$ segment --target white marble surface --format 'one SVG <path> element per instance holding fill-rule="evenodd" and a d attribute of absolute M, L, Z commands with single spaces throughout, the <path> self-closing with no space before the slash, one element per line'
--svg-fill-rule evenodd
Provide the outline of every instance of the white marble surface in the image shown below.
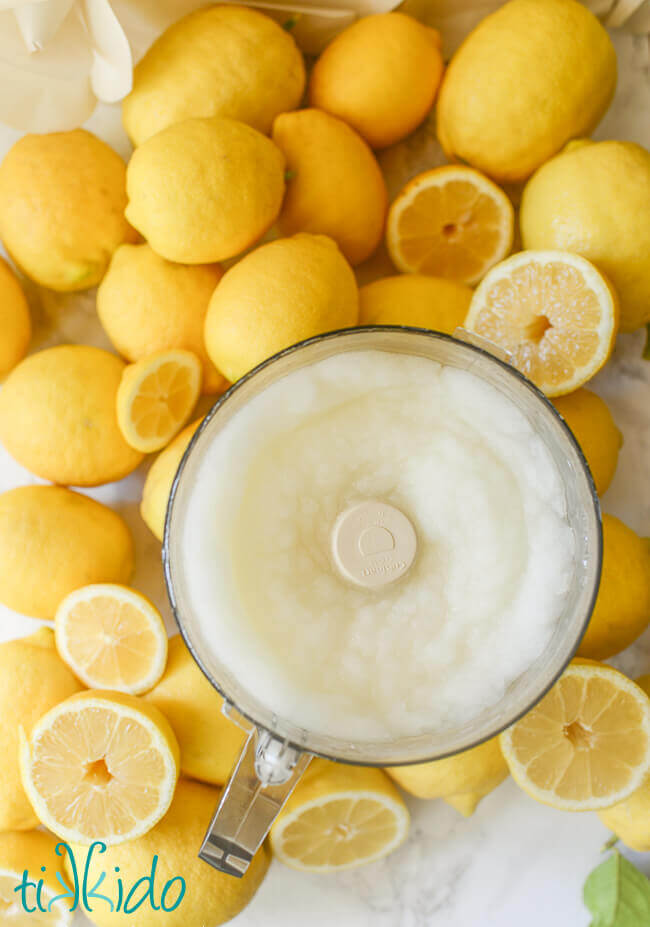
<path fill-rule="evenodd" d="M 549 927 L 588 927 L 589 917 L 581 902 L 581 888 L 587 873 L 601 860 L 600 849 L 608 835 L 595 814 L 571 815 L 545 808 L 524 796 L 509 779 L 485 800 L 471 819 L 465 820 L 442 802 L 409 801 L 413 820 L 409 841 L 386 861 L 355 871 L 329 876 L 311 876 L 294 872 L 276 863 L 251 905 L 235 920 L 238 927 L 332 927 L 502 927 Z M 603 509 L 618 515 L 643 534 L 650 534 L 650 363 L 641 359 L 645 333 L 620 338 L 614 359 L 592 384 L 608 401 L 625 439 L 616 479 L 603 501 Z M 615 103 L 597 132 L 597 137 L 631 139 L 650 147 L 650 60 L 647 37 L 615 36 L 621 73 Z M 171 630 L 172 623 L 164 592 L 160 562 L 160 545 L 147 530 L 137 512 L 143 472 L 89 493 L 123 513 L 137 538 L 137 570 L 133 584 L 151 596 L 162 609 Z M 107 345 L 96 321 L 92 293 L 79 298 L 32 292 L 32 306 L 37 324 L 34 349 L 64 340 Z M 127 156 L 129 145 L 121 130 L 118 108 L 101 107 L 87 125 Z M 402 174 L 412 173 L 438 158 L 436 146 L 422 137 L 390 162 Z M 649 631 L 618 663 L 632 674 L 650 671 L 650 636 Z M 0 491 L 35 480 L 0 448 Z M 22 635 L 41 624 L 0 607 L 0 640 Z M 0 157 L 18 136 L 0 126 Z M 650 875 L 650 855 L 628 854 Z M 81 915 L 74 927 L 89 924 Z"/>

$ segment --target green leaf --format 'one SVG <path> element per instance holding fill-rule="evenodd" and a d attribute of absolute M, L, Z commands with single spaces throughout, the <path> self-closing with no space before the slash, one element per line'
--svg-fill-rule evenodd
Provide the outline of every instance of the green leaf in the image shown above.
<path fill-rule="evenodd" d="M 645 345 L 642 356 L 645 360 L 650 360 L 650 322 L 646 327 L 646 340 Z"/>
<path fill-rule="evenodd" d="M 592 915 L 591 927 L 650 927 L 650 881 L 631 863 L 616 850 L 610 857 L 601 864 L 590 874 L 585 883 L 583 893 L 584 902 Z"/>

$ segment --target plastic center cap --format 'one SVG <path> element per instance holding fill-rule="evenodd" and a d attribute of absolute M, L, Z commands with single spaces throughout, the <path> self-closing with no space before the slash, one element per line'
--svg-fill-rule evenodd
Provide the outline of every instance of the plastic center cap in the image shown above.
<path fill-rule="evenodd" d="M 410 521 L 399 509 L 378 501 L 364 501 L 350 507 L 340 514 L 334 526 L 332 536 L 332 547 L 335 563 L 344 577 L 363 587 L 378 587 L 392 582 L 404 575 L 411 565 L 415 557 L 417 546 L 416 534 Z"/>

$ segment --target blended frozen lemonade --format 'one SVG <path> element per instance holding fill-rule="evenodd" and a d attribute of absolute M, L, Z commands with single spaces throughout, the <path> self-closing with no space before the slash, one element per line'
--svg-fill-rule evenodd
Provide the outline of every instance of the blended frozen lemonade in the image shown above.
<path fill-rule="evenodd" d="M 562 612 L 573 573 L 573 544 L 559 474 L 544 443 L 512 401 L 474 374 L 421 357 L 369 350 L 344 353 L 293 371 L 258 394 L 230 419 L 202 457 L 187 505 L 180 548 L 191 603 L 208 644 L 245 688 L 276 713 L 313 732 L 364 741 L 402 737 L 464 724 L 501 699 L 506 689 L 543 651 Z"/>

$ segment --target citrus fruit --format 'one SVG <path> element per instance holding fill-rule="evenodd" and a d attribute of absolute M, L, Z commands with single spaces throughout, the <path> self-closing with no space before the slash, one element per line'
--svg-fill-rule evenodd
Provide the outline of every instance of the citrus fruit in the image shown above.
<path fill-rule="evenodd" d="M 167 666 L 160 681 L 146 697 L 147 701 L 156 706 L 169 721 L 177 737 L 181 751 L 181 769 L 183 774 L 214 784 L 222 784 L 227 781 L 245 741 L 245 733 L 222 713 L 223 699 L 208 681 L 194 660 L 180 635 L 170 638 Z"/>
<path fill-rule="evenodd" d="M 124 370 L 117 394 L 117 419 L 122 434 L 129 445 L 144 453 L 156 452 L 169 443 L 190 417 L 201 391 L 202 366 L 196 355 L 188 351 L 178 349 L 157 352 L 130 365 Z"/>
<path fill-rule="evenodd" d="M 448 156 L 466 161 L 495 179 L 505 181 L 522 181 L 575 136 L 590 134 L 600 120 L 612 99 L 616 83 L 616 56 L 610 38 L 595 16 L 576 0 L 510 0 L 479 23 L 452 57 L 440 90 L 437 107 L 438 136 Z"/>
<path fill-rule="evenodd" d="M 361 287 L 359 291 L 359 325 L 403 325 L 425 328 L 452 334 L 458 327 L 463 325 L 471 301 L 472 291 L 465 285 L 452 280 L 417 274 L 410 274 L 382 278 Z"/>
<path fill-rule="evenodd" d="M 278 116 L 273 125 L 273 139 L 285 156 L 288 172 L 287 188 L 278 225 L 284 235 L 306 232 L 326 234 L 335 240 L 347 260 L 354 266 L 374 253 L 382 237 L 387 203 L 386 189 L 382 174 L 370 148 L 356 132 L 339 119 L 317 109 L 305 109 Z"/>
<path fill-rule="evenodd" d="M 604 664 L 577 660 L 570 664 L 560 679 L 536 706 L 521 719 L 500 735 L 502 751 L 513 777 L 519 786 L 534 799 L 564 810 L 574 811 L 595 810 L 608 807 L 628 797 L 640 786 L 650 769 L 650 700 L 643 690 L 620 672 Z"/>
<path fill-rule="evenodd" d="M 439 33 L 405 14 L 394 12 L 363 17 L 348 27 L 329 43 L 316 62 L 311 73 L 309 88 L 310 105 L 326 111 L 348 123 L 374 148 L 384 148 L 407 136 L 423 121 L 433 104 L 443 70 Z"/>
<path fill-rule="evenodd" d="M 141 516 L 154 535 L 162 542 L 163 539 L 165 520 L 168 501 L 173 481 L 180 462 L 187 447 L 200 422 L 197 420 L 184 428 L 157 457 L 148 471 L 145 480 L 140 508 Z"/>
<path fill-rule="evenodd" d="M 225 273 L 211 299 L 205 323 L 206 345 L 210 358 L 232 383 L 259 363 L 279 351 L 301 340 L 329 331 L 354 325 L 358 317 L 358 293 L 354 274 L 333 240 L 325 236 L 300 234 L 263 245 L 243 258 Z"/>
<path fill-rule="evenodd" d="M 146 692 L 156 684 L 164 672 L 168 650 L 166 630 L 159 612 L 148 599 L 134 590 L 120 584 L 92 584 L 80 588 L 66 596 L 59 605 L 55 618 L 56 646 L 61 657 L 77 677 L 89 688 L 110 689 L 136 695 Z"/>
<path fill-rule="evenodd" d="M 223 390 L 227 383 L 208 358 L 204 343 L 203 326 L 209 300 L 223 273 L 219 265 L 184 265 L 167 261 L 155 253 L 148 244 L 119 246 L 114 254 L 106 274 L 97 291 L 97 311 L 101 323 L 116 350 L 131 363 L 159 351 L 178 348 L 191 351 L 201 360 L 203 371 L 202 392 L 212 394 Z"/>
<path fill-rule="evenodd" d="M 23 830 L 37 827 L 38 821 L 21 785 L 18 759 L 19 725 L 29 728 L 49 709 L 64 699 L 80 690 L 81 686 L 56 652 L 53 632 L 45 626 L 32 635 L 0 643 L 0 830 Z M 0 870 L 4 862 L 0 854 Z"/>
<path fill-rule="evenodd" d="M 21 360 L 27 351 L 31 336 L 31 323 L 28 305 L 20 283 L 7 263 L 0 258 L 0 381 Z"/>
<path fill-rule="evenodd" d="M 523 245 L 527 248 L 558 248 L 572 251 L 590 260 L 611 280 L 620 299 L 621 308 L 620 328 L 626 332 L 650 322 L 650 152 L 639 145 L 629 142 L 580 140 L 569 144 L 562 152 L 542 166 L 526 185 L 521 202 L 520 222 Z"/>
<path fill-rule="evenodd" d="M 279 213 L 284 193 L 284 156 L 272 141 L 249 126 L 234 120 L 215 117 L 188 119 L 170 126 L 150 138 L 135 151 L 128 165 L 127 178 L 128 203 L 126 213 L 128 219 L 159 255 L 171 261 L 190 264 L 205 264 L 233 257 L 248 248 L 268 230 Z"/>
<path fill-rule="evenodd" d="M 474 169 L 461 166 L 443 166 L 417 175 L 402 190 L 391 205 L 387 219 L 386 242 L 392 261 L 402 272 L 418 272 L 474 284 L 494 265 L 507 255 L 512 247 L 514 215 L 512 204 L 504 192 L 491 181 Z"/>
<path fill-rule="evenodd" d="M 601 495 L 607 490 L 614 476 L 617 464 L 619 451 L 623 443 L 623 437 L 616 425 L 608 407 L 602 398 L 590 390 L 583 388 L 569 394 L 556 398 L 553 403 L 573 433 L 584 454 L 592 474 L 597 491 Z"/>
<path fill-rule="evenodd" d="M 197 852 L 219 800 L 219 790 L 196 782 L 180 779 L 170 809 L 159 823 L 147 833 L 123 845 L 108 848 L 105 854 L 94 854 L 90 862 L 88 884 L 94 886 L 103 871 L 107 875 L 100 891 L 115 900 L 119 892 L 118 877 L 127 886 L 133 886 L 143 875 L 151 872 L 152 860 L 156 856 L 156 910 L 146 901 L 138 907 L 135 915 L 122 910 L 112 912 L 107 904 L 95 904 L 91 920 L 99 927 L 216 927 L 233 918 L 246 907 L 263 881 L 270 863 L 270 854 L 264 844 L 256 853 L 245 875 L 240 879 L 216 871 L 198 857 Z M 78 867 L 83 871 L 87 849 L 81 846 L 73 846 Z M 161 894 L 166 884 L 173 880 L 166 897 L 166 911 L 160 906 Z M 180 878 L 185 881 L 185 891 L 177 907 L 173 907 L 181 895 Z M 135 893 L 133 905 L 143 896 L 143 890 Z"/>
<path fill-rule="evenodd" d="M 129 445 L 120 432 L 115 407 L 117 392 L 125 365 L 118 357 L 104 350 L 86 345 L 61 345 L 40 351 L 24 359 L 9 375 L 0 393 L 0 439 L 11 455 L 31 472 L 45 479 L 65 485 L 94 486 L 120 479 L 134 470 L 142 460 L 142 454 Z"/>
<path fill-rule="evenodd" d="M 40 135 L 25 135 L 14 144 L 0 166 L 0 237 L 11 256 L 22 271 L 41 286 L 60 291 L 73 291 L 92 287 L 101 280 L 114 250 L 123 242 L 135 240 L 135 234 L 124 217 L 126 199 L 124 162 L 108 145 L 84 129 Z"/>
<path fill-rule="evenodd" d="M 0 920 L 5 927 L 68 927 L 72 922 L 73 915 L 69 908 L 70 902 L 63 899 L 54 900 L 63 893 L 61 884 L 57 879 L 57 873 L 63 875 L 61 858 L 55 852 L 58 841 L 49 834 L 36 831 L 18 833 L 0 833 Z M 43 886 L 40 896 L 40 901 L 45 913 L 37 908 L 38 895 L 33 881 L 25 890 L 24 900 L 27 907 L 23 907 L 23 899 L 14 889 L 23 882 L 23 874 L 27 869 L 32 879 L 43 879 Z"/>
<path fill-rule="evenodd" d="M 110 691 L 86 690 L 70 697 L 49 710 L 28 732 L 21 728 L 20 764 L 23 786 L 41 823 L 65 840 L 87 845 L 98 839 L 110 846 L 133 839 L 150 830 L 166 812 L 171 802 L 178 777 L 179 755 L 178 745 L 168 722 L 156 708 L 133 696 Z"/>
<path fill-rule="evenodd" d="M 17 488 L 0 494 L 0 602 L 22 614 L 53 621 L 59 603 L 71 591 L 89 583 L 102 582 L 128 583 L 134 567 L 134 547 L 130 531 L 120 515 L 95 500 L 61 487 L 32 485 Z"/>
<path fill-rule="evenodd" d="M 646 777 L 641 787 L 620 803 L 599 812 L 599 816 L 603 824 L 614 832 L 623 843 L 631 849 L 641 852 L 650 852 L 650 777 Z M 644 675 L 635 682 L 650 696 L 650 675 Z"/>
<path fill-rule="evenodd" d="M 465 323 L 465 327 L 510 352 L 513 364 L 550 397 L 571 393 L 588 380 L 605 364 L 613 348 L 618 322 L 618 307 L 616 297 L 608 283 L 589 261 L 571 253 L 555 251 L 524 251 L 510 257 L 490 270 L 476 290 Z"/>
<path fill-rule="evenodd" d="M 242 6 L 219 5 L 197 10 L 184 17 L 167 29 L 153 44 L 135 67 L 132 90 L 122 103 L 123 124 L 135 146 L 168 126 L 191 117 L 225 116 L 242 121 L 264 133 L 269 132 L 274 116 L 300 105 L 305 83 L 305 70 L 302 56 L 289 32 L 262 13 Z"/>
<path fill-rule="evenodd" d="M 650 540 L 639 536 L 619 519 L 609 514 L 603 514 L 603 559 L 601 579 L 595 607 L 578 651 L 579 656 L 601 660 L 608 659 L 634 642 L 650 624 Z"/>
<path fill-rule="evenodd" d="M 508 776 L 508 768 L 500 750 L 499 741 L 497 736 L 475 747 L 452 756 L 427 763 L 392 767 L 387 770 L 392 779 L 403 789 L 416 797 L 424 799 L 443 798 L 465 816 L 471 815 L 481 799 L 498 786 Z"/>

